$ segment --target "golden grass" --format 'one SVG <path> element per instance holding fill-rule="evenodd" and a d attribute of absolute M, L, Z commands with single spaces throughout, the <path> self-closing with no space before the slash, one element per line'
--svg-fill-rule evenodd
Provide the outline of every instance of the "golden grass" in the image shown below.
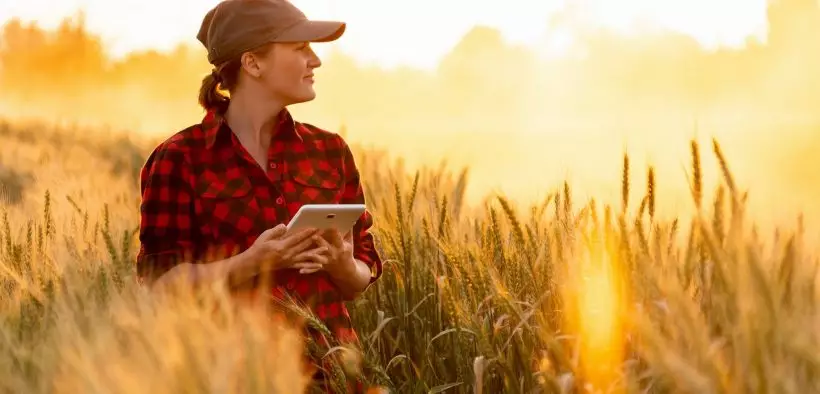
<path fill-rule="evenodd" d="M 502 196 L 490 196 L 483 205 L 469 206 L 463 201 L 469 173 L 427 168 L 408 175 L 399 164 L 386 169 L 384 152 L 359 152 L 368 200 L 377 222 L 375 229 L 386 265 L 381 281 L 350 306 L 363 343 L 361 359 L 344 349 L 324 349 L 307 342 L 307 352 L 341 355 L 337 381 L 362 371 L 369 386 L 383 386 L 402 393 L 430 392 L 487 393 L 511 392 L 804 393 L 820 391 L 820 300 L 817 250 L 802 241 L 802 227 L 765 234 L 744 215 L 745 199 L 717 142 L 711 146 L 725 180 L 712 197 L 703 188 L 700 144 L 693 140 L 689 185 L 695 209 L 670 220 L 656 216 L 656 173 L 649 167 L 644 182 L 635 182 L 628 156 L 624 156 L 621 207 L 594 201 L 576 201 L 567 182 L 529 210 Z M 132 261 L 136 250 L 137 202 L 134 173 L 151 144 L 111 134 L 94 135 L 42 127 L 21 128 L 3 124 L 1 164 L 32 176 L 22 192 L 22 202 L 0 206 L 0 392 L 266 392 L 304 392 L 307 384 L 299 362 L 304 346 L 291 328 L 236 308 L 218 291 L 167 299 L 150 295 L 134 283 Z M 647 188 L 640 207 L 627 205 L 642 183 Z M 307 324 L 320 324 L 309 315 L 302 315 Z"/>

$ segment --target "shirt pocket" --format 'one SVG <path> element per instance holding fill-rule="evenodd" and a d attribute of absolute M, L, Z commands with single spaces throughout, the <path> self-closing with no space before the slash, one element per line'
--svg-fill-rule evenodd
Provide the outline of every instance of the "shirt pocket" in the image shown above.
<path fill-rule="evenodd" d="M 252 236 L 261 232 L 264 225 L 260 219 L 262 213 L 254 192 L 253 186 L 249 179 L 243 176 L 231 176 L 210 172 L 204 172 L 197 181 L 196 188 L 201 205 L 200 226 L 204 229 L 203 233 L 211 235 L 211 245 L 216 246 L 244 246 L 244 241 Z"/>
<path fill-rule="evenodd" d="M 342 197 L 344 189 L 344 178 L 342 173 L 338 168 L 321 163 L 316 162 L 312 162 L 308 165 L 301 163 L 289 172 L 291 183 L 291 187 L 287 188 L 289 192 L 287 197 L 289 201 L 297 201 L 301 204 L 334 204 L 339 203 Z"/>

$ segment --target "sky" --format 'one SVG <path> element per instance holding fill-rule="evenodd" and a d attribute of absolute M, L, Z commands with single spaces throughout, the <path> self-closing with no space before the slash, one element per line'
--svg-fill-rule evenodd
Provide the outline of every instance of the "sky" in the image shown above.
<path fill-rule="evenodd" d="M 564 42 L 559 34 L 547 34 L 546 25 L 567 2 L 558 0 L 516 0 L 494 1 L 418 0 L 401 2 L 393 0 L 293 0 L 312 19 L 342 20 L 348 22 L 347 34 L 338 43 L 317 45 L 317 51 L 321 53 L 336 45 L 362 62 L 388 67 L 404 65 L 431 69 L 473 26 L 482 25 L 498 28 L 509 41 L 528 45 L 541 53 L 551 53 Z M 120 56 L 130 51 L 150 48 L 166 50 L 181 42 L 196 43 L 194 38 L 202 17 L 219 0 L 0 0 L 0 23 L 15 17 L 28 21 L 36 21 L 42 26 L 54 26 L 63 18 L 84 11 L 88 29 L 101 35 L 114 56 Z M 574 5 L 586 19 L 595 24 L 629 32 L 649 24 L 689 34 L 706 46 L 742 44 L 749 35 L 762 36 L 765 32 L 765 0 L 575 0 Z"/>

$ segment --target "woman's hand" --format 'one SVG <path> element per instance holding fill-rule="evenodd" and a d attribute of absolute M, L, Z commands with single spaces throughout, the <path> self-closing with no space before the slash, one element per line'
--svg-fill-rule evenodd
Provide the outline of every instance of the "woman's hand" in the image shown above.
<path fill-rule="evenodd" d="M 304 229 L 288 234 L 285 224 L 281 224 L 262 233 L 248 250 L 252 262 L 248 268 L 258 273 L 282 269 L 322 269 L 321 257 L 325 251 L 322 246 L 317 247 L 313 238 L 321 230 L 311 229 Z"/>
<path fill-rule="evenodd" d="M 325 231 L 325 238 L 317 234 L 312 237 L 318 246 L 326 248 L 327 252 L 319 257 L 311 260 L 321 264 L 315 268 L 300 270 L 304 274 L 309 274 L 320 270 L 324 270 L 337 287 L 345 300 L 353 300 L 367 288 L 371 281 L 371 271 L 369 266 L 354 257 L 354 244 L 352 232 L 348 232 L 344 237 L 336 230 Z"/>
<path fill-rule="evenodd" d="M 352 232 L 348 232 L 343 237 L 337 229 L 325 230 L 323 234 L 317 233 L 312 236 L 312 240 L 325 252 L 309 256 L 310 262 L 314 263 L 315 267 L 305 268 L 299 273 L 310 274 L 322 269 L 335 277 L 341 277 L 355 270 L 354 248 Z"/>

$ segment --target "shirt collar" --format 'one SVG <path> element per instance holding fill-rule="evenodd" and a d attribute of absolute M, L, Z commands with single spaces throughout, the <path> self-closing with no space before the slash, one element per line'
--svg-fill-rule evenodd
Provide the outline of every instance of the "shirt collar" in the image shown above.
<path fill-rule="evenodd" d="M 210 149 L 216 142 L 220 135 L 231 132 L 226 120 L 222 114 L 215 110 L 208 110 L 201 123 L 205 138 L 206 143 L 206 147 Z M 289 111 L 283 108 L 279 115 L 279 121 L 273 134 L 273 138 L 281 138 L 294 137 L 301 141 L 303 140 L 297 129 L 297 125 Z"/>

